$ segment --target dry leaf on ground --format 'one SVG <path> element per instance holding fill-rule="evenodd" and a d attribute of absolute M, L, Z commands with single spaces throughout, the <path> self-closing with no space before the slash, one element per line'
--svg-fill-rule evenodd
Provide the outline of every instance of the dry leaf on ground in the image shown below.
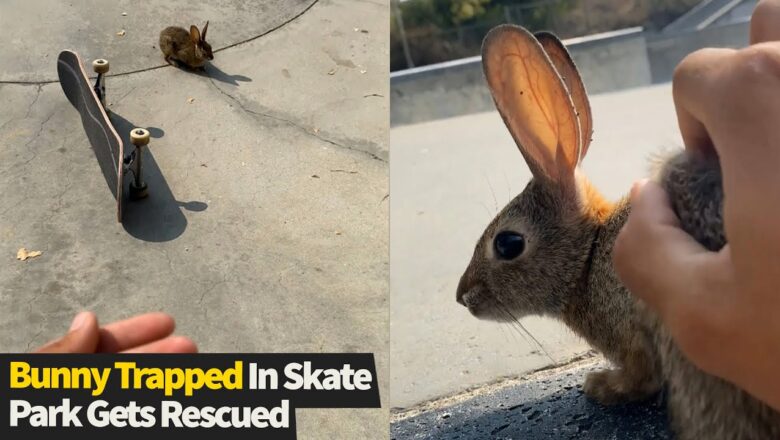
<path fill-rule="evenodd" d="M 42 253 L 41 251 L 30 251 L 23 247 L 18 250 L 16 258 L 21 261 L 24 261 L 28 259 L 37 257 L 43 254 Z"/>

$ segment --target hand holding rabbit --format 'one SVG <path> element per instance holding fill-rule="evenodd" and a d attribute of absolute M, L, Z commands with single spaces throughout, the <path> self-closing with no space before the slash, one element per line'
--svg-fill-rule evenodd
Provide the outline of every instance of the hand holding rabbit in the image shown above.
<path fill-rule="evenodd" d="M 780 126 L 776 125 L 780 118 L 780 0 L 760 2 L 751 21 L 751 46 L 742 50 L 714 49 L 695 53 L 680 63 L 674 79 L 674 92 L 682 134 L 688 149 L 694 154 L 712 154 L 715 149 L 723 170 L 725 199 L 723 208 L 729 245 L 718 252 L 709 251 L 682 231 L 666 195 L 654 184 L 643 185 L 632 199 L 633 210 L 615 245 L 615 266 L 626 286 L 656 310 L 683 352 L 702 370 L 731 381 L 780 411 L 780 320 L 776 319 L 780 311 L 780 272 L 776 269 L 780 256 L 780 231 L 777 227 L 780 216 Z"/>

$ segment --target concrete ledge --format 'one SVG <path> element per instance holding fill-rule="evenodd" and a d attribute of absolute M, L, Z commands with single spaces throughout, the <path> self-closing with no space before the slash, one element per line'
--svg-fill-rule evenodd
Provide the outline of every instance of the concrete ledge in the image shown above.
<path fill-rule="evenodd" d="M 494 108 L 492 99 L 483 79 L 481 56 L 469 58 L 391 73 L 391 125 L 402 125 L 490 110 Z M 564 41 L 581 73 L 590 93 L 598 93 L 651 84 L 651 72 L 642 27 L 628 29 L 572 39 Z"/>
<path fill-rule="evenodd" d="M 667 32 L 659 34 L 647 35 L 647 54 L 654 83 L 671 81 L 675 67 L 687 55 L 697 50 L 708 47 L 740 48 L 749 45 L 749 19 L 740 22 L 710 27 L 696 31 Z"/>
<path fill-rule="evenodd" d="M 594 94 L 614 91 L 670 81 L 676 66 L 685 56 L 697 50 L 708 47 L 741 48 L 748 44 L 749 20 L 714 26 L 700 30 L 664 32 L 656 34 L 643 32 L 641 27 L 571 39 L 564 41 L 580 71 L 589 93 Z M 484 81 L 480 56 L 391 73 L 391 127 L 475 113 L 494 110 L 492 99 Z"/>

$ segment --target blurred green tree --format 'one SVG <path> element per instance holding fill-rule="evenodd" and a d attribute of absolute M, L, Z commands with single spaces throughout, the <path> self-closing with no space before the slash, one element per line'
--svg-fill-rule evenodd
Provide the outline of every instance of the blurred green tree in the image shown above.
<path fill-rule="evenodd" d="M 454 24 L 459 24 L 473 20 L 474 20 L 483 15 L 487 12 L 487 8 L 491 2 L 491 0 L 450 0 L 450 7 L 451 19 Z"/>
<path fill-rule="evenodd" d="M 402 21 L 394 15 L 391 19 L 391 69 L 395 70 L 445 61 L 479 54 L 482 38 L 489 29 L 501 23 L 509 22 L 519 24 L 533 31 L 548 30 L 555 32 L 562 39 L 636 26 L 641 26 L 650 31 L 657 31 L 702 0 L 408 0 L 404 1 L 394 0 L 395 4 L 391 14 L 401 13 Z M 403 22 L 406 40 L 406 51 L 413 63 L 407 61 L 398 22 Z"/>

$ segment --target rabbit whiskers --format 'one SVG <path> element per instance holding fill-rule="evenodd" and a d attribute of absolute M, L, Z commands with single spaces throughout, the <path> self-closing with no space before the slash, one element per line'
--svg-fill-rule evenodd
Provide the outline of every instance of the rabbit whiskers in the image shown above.
<path fill-rule="evenodd" d="M 515 330 L 529 343 L 533 342 L 546 357 L 557 366 L 557 361 L 551 356 L 540 342 L 531 334 L 518 318 L 513 315 L 509 309 L 503 303 L 499 301 L 499 310 L 507 315 L 510 319 L 507 323 L 509 327 Z"/>

